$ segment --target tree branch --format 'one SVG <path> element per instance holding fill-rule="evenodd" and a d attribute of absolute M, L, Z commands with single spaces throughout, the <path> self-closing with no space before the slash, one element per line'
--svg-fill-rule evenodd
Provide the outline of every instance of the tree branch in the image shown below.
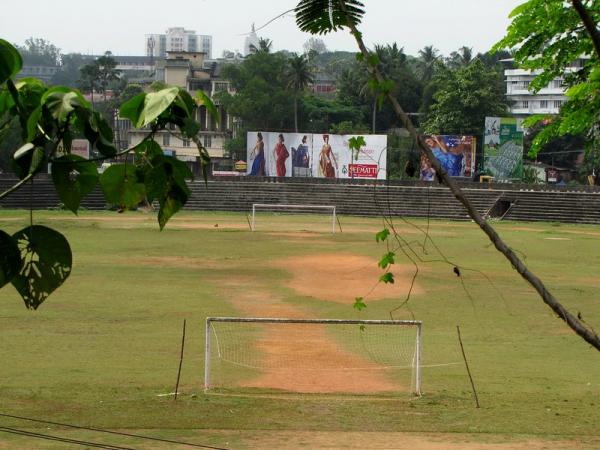
<path fill-rule="evenodd" d="M 571 0 L 574 8 L 577 12 L 581 18 L 592 40 L 597 54 L 600 59 L 600 32 L 597 27 L 585 6 L 583 4 L 581 0 Z"/>
<path fill-rule="evenodd" d="M 18 189 L 28 181 L 32 179 L 34 176 L 34 174 L 29 174 L 24 178 L 10 188 L 0 194 L 0 199 L 2 199 Z"/>
<path fill-rule="evenodd" d="M 417 131 L 409 118 L 391 92 L 385 94 L 391 103 L 396 114 L 417 144 L 422 153 L 428 158 L 440 179 L 450 190 L 454 196 L 466 209 L 469 215 L 478 225 L 494 245 L 510 262 L 513 267 L 539 294 L 544 302 L 573 330 L 587 342 L 600 351 L 600 338 L 593 330 L 589 328 L 575 316 L 568 312 L 556 298 L 548 291 L 543 283 L 536 275 L 532 273 L 513 251 L 508 247 L 493 228 L 482 217 L 454 181 L 443 168 L 423 138 Z M 344 0 L 338 0 L 341 9 L 346 16 L 348 25 L 367 63 L 370 54 L 365 45 L 361 35 L 356 26 L 349 17 Z M 372 73 L 380 84 L 387 80 L 377 65 L 369 66 Z"/>

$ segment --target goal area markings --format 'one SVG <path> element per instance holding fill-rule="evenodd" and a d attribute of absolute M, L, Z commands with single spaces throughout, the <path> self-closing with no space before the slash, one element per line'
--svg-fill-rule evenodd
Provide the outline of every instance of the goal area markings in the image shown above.
<path fill-rule="evenodd" d="M 312 370 L 325 372 L 329 370 L 368 370 L 391 369 L 412 369 L 411 378 L 415 377 L 412 394 L 419 396 L 421 392 L 422 322 L 414 320 L 357 320 L 260 318 L 222 317 L 206 317 L 205 344 L 204 388 L 206 393 L 212 386 L 211 381 L 211 361 L 216 357 L 220 361 L 227 362 L 236 366 L 262 370 L 268 368 L 258 363 L 246 361 L 249 357 L 248 349 L 237 349 L 230 358 L 227 354 L 227 345 L 220 340 L 224 335 L 217 334 L 217 324 L 239 324 L 241 335 L 244 335 L 243 324 L 270 324 L 283 325 L 287 324 L 312 325 L 357 325 L 362 333 L 366 328 L 371 329 L 379 327 L 389 333 L 393 327 L 414 328 L 414 344 L 404 344 L 409 350 L 402 353 L 401 349 L 402 343 L 397 346 L 393 346 L 393 350 L 387 349 L 381 359 L 382 362 L 376 361 L 382 367 L 356 367 L 332 368 L 310 367 L 310 362 L 302 370 Z M 383 338 L 389 338 L 396 335 L 384 334 Z M 286 370 L 294 370 L 291 365 Z M 391 345 L 388 341 L 385 345 Z M 244 348 L 244 342 L 240 345 Z"/>

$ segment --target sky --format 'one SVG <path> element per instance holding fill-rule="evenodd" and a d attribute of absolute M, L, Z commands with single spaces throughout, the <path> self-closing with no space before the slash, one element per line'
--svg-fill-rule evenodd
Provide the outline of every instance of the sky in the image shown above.
<path fill-rule="evenodd" d="M 144 35 L 151 33 L 164 33 L 168 27 L 182 27 L 213 36 L 213 57 L 219 57 L 225 49 L 243 51 L 244 34 L 249 32 L 254 22 L 257 29 L 276 16 L 295 7 L 299 0 L 95 0 L 30 0 L 13 2 L 0 14 L 0 38 L 22 45 L 28 37 L 45 38 L 67 53 L 74 52 L 99 54 L 110 49 L 115 55 L 144 55 Z M 367 45 L 396 43 L 410 55 L 416 55 L 424 46 L 432 45 L 445 56 L 466 44 L 476 52 L 485 51 L 504 36 L 509 22 L 508 15 L 514 8 L 526 0 L 364 0 L 366 12 L 361 29 Z M 273 49 L 302 52 L 302 46 L 311 36 L 298 30 L 292 12 L 257 32 L 259 36 L 273 40 Z M 329 50 L 357 51 L 356 44 L 346 30 L 322 37 Z"/>

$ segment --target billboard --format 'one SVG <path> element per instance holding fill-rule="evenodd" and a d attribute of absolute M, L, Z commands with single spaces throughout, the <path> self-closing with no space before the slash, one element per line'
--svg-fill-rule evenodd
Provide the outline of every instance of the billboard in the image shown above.
<path fill-rule="evenodd" d="M 498 180 L 506 180 L 518 178 L 522 178 L 523 174 L 523 134 L 522 119 L 493 117 L 486 117 L 485 121 L 484 142 L 484 169 L 488 171 Z"/>
<path fill-rule="evenodd" d="M 455 177 L 471 177 L 475 169 L 476 142 L 476 138 L 472 136 L 448 135 L 426 135 L 425 141 L 432 151 L 437 160 L 450 176 Z M 428 158 L 423 155 L 421 157 L 421 164 L 420 179 L 424 181 L 433 181 L 435 177 L 435 172 Z"/>
<path fill-rule="evenodd" d="M 386 179 L 387 135 L 363 135 L 366 144 L 358 151 L 349 151 L 349 139 L 358 135 L 311 134 L 301 133 L 285 133 L 254 131 L 247 134 L 247 175 L 252 176 L 287 177 L 306 177 L 348 179 L 356 178 L 379 179 Z"/>

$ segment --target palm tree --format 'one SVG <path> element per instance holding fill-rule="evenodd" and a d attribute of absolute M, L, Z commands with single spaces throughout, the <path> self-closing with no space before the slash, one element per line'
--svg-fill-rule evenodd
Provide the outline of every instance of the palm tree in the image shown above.
<path fill-rule="evenodd" d="M 255 44 L 250 45 L 250 51 L 253 53 L 270 53 L 273 42 L 270 39 L 266 38 L 259 38 L 258 45 L 258 47 L 254 45 Z"/>
<path fill-rule="evenodd" d="M 438 50 L 431 45 L 426 46 L 421 50 L 419 50 L 419 64 L 420 74 L 422 78 L 425 83 L 429 81 L 432 77 L 435 71 L 435 66 L 439 58 L 439 54 Z"/>
<path fill-rule="evenodd" d="M 93 98 L 94 90 L 97 85 L 99 73 L 99 69 L 95 61 L 93 63 L 87 64 L 80 68 L 80 76 L 79 83 L 83 91 L 90 91 L 91 98 L 92 108 L 94 104 L 94 96 Z"/>
<path fill-rule="evenodd" d="M 106 100 L 106 94 L 108 85 L 113 81 L 118 80 L 121 72 L 120 70 L 116 69 L 117 63 L 112 57 L 112 53 L 107 50 L 104 55 L 98 58 L 95 63 L 98 68 L 98 82 L 102 89 L 105 102 Z"/>
<path fill-rule="evenodd" d="M 294 92 L 294 117 L 295 131 L 298 132 L 298 97 L 308 86 L 314 82 L 313 74 L 307 58 L 305 55 L 293 55 L 289 60 L 287 67 L 286 73 L 284 74 L 287 86 L 289 88 Z"/>
<path fill-rule="evenodd" d="M 451 53 L 450 57 L 448 62 L 450 66 L 454 68 L 458 68 L 463 67 L 469 64 L 473 59 L 472 48 L 464 46 L 457 51 Z"/>

